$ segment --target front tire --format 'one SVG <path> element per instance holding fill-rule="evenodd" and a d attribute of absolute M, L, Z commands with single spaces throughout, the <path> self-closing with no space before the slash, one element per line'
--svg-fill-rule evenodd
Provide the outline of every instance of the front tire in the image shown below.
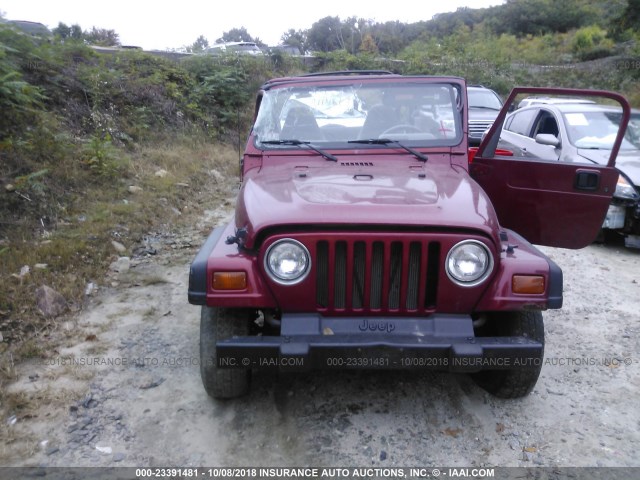
<path fill-rule="evenodd" d="M 225 309 L 203 306 L 201 313 L 200 336 L 200 368 L 203 385 L 209 396 L 218 399 L 225 399 L 238 397 L 249 393 L 251 370 L 244 368 L 219 368 L 216 353 L 216 341 L 241 336 L 249 335 L 250 319 L 249 312 L 243 310 Z"/>
<path fill-rule="evenodd" d="M 524 367 L 508 370 L 491 370 L 483 371 L 473 374 L 472 377 L 479 386 L 496 397 L 507 399 L 519 398 L 528 395 L 533 389 L 539 377 L 542 366 L 544 354 L 544 327 L 542 314 L 538 311 L 523 311 L 519 312 L 497 312 L 490 315 L 487 321 L 486 329 L 490 335 L 505 336 L 519 336 L 526 337 L 541 343 L 543 348 L 533 367 Z"/>

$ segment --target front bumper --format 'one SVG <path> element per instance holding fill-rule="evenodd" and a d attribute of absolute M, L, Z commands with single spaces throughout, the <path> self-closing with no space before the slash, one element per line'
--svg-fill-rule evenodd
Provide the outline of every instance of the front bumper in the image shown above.
<path fill-rule="evenodd" d="M 603 222 L 602 229 L 620 229 L 624 228 L 625 224 L 625 220 L 626 206 L 620 205 L 613 205 L 612 203 L 609 207 L 605 218 Z"/>
<path fill-rule="evenodd" d="M 425 318 L 351 317 L 347 318 L 323 317 L 317 314 L 283 314 L 280 336 L 237 337 L 220 341 L 216 344 L 218 366 L 222 368 L 253 368 L 295 371 L 306 371 L 320 369 L 426 369 L 456 372 L 474 372 L 489 370 L 539 367 L 543 350 L 542 344 L 525 337 L 474 337 L 472 317 L 461 315 L 435 315 Z"/>
<path fill-rule="evenodd" d="M 613 199 L 617 203 L 612 203 L 609 207 L 602 226 L 603 229 L 615 230 L 619 233 L 624 236 L 624 242 L 626 247 L 640 249 L 640 202 L 632 203 Z"/>

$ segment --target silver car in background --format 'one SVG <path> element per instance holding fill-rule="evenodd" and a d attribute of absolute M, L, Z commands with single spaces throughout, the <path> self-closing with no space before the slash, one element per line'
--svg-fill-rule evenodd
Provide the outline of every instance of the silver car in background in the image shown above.
<path fill-rule="evenodd" d="M 572 102 L 574 103 L 558 103 L 538 104 L 518 109 L 506 118 L 501 137 L 501 147 L 514 151 L 515 154 L 552 161 L 556 161 L 606 165 L 617 131 L 621 116 L 621 109 L 605 105 Z M 616 166 L 620 173 L 613 199 L 602 227 L 624 235 L 626 247 L 640 248 L 640 110 L 633 110 L 626 134 L 617 157 Z"/>

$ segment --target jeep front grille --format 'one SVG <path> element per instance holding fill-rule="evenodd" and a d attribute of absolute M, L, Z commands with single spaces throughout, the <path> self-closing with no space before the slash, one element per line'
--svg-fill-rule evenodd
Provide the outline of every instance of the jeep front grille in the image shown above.
<path fill-rule="evenodd" d="M 424 312 L 434 310 L 436 305 L 440 259 L 440 243 L 403 240 L 351 241 L 340 240 L 317 242 L 315 263 L 316 283 L 316 301 L 319 311 Z"/>

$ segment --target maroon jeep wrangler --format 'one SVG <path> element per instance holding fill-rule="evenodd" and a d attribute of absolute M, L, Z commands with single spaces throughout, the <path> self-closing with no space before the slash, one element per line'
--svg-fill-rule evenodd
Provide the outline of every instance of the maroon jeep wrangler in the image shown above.
<path fill-rule="evenodd" d="M 477 151 L 469 152 L 466 84 L 462 78 L 399 75 L 377 72 L 340 72 L 273 79 L 262 86 L 257 96 L 255 119 L 241 163 L 242 182 L 233 223 L 214 229 L 190 267 L 189 303 L 202 305 L 200 339 L 201 376 L 206 390 L 214 398 L 229 398 L 248 393 L 251 371 L 269 368 L 290 371 L 321 369 L 435 369 L 470 373 L 480 386 L 499 398 L 523 397 L 533 389 L 542 367 L 544 347 L 543 310 L 562 307 L 562 270 L 531 244 L 581 249 L 596 238 L 616 186 L 615 158 L 629 117 L 629 104 L 615 93 L 555 89 L 515 88 Z M 520 94 L 542 94 L 597 95 L 622 105 L 621 125 L 608 166 L 517 158 L 497 146 L 508 108 Z"/>

